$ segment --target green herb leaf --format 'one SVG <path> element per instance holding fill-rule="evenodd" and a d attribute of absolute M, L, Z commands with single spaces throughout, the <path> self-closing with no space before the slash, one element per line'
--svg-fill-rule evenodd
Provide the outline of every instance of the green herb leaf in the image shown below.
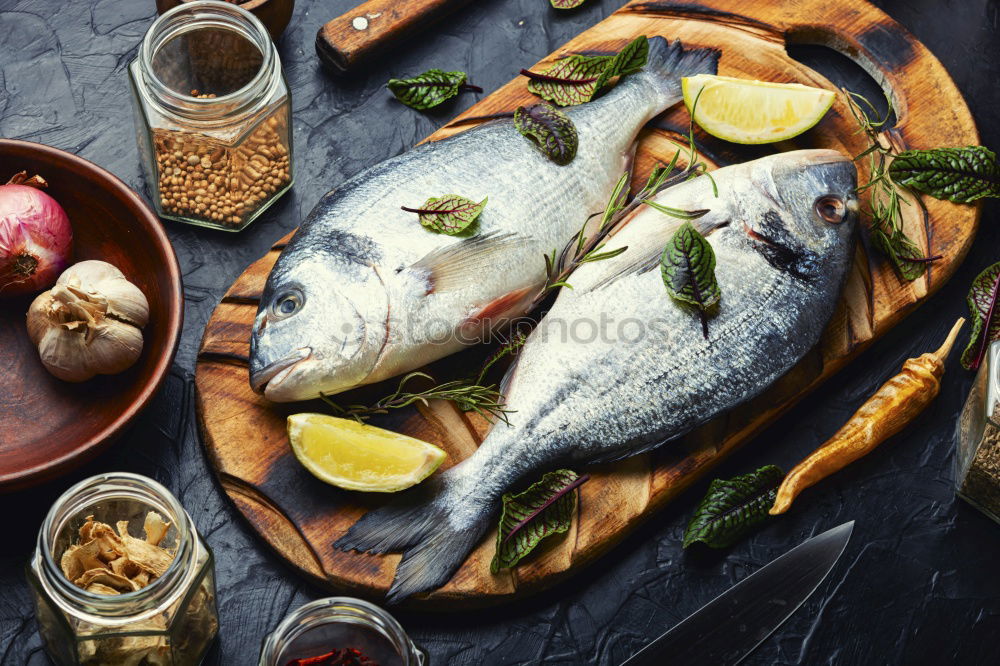
<path fill-rule="evenodd" d="M 431 197 L 419 208 L 400 207 L 405 211 L 419 214 L 419 221 L 423 226 L 432 230 L 449 235 L 456 235 L 466 230 L 478 217 L 486 205 L 488 198 L 478 203 L 459 195 L 450 194 L 439 198 Z"/>
<path fill-rule="evenodd" d="M 648 40 L 644 35 L 630 43 L 620 52 L 613 56 L 594 56 L 572 55 L 556 61 L 552 66 L 540 73 L 521 70 L 521 74 L 529 77 L 528 90 L 537 95 L 560 106 L 569 106 L 588 102 L 606 86 L 613 77 L 627 75 L 640 71 L 646 62 L 648 54 Z"/>
<path fill-rule="evenodd" d="M 596 83 L 596 90 L 601 92 L 612 77 L 623 76 L 639 72 L 646 64 L 648 57 L 649 42 L 645 36 L 640 36 L 628 44 L 618 53 L 612 59 L 609 64 L 601 74 Z"/>
<path fill-rule="evenodd" d="M 589 479 L 589 475 L 580 476 L 567 468 L 546 473 L 540 480 L 523 492 L 517 494 L 505 493 L 502 498 L 503 508 L 498 530 L 496 552 L 491 563 L 491 572 L 496 573 L 502 568 L 511 568 L 527 555 L 545 538 L 553 534 L 565 532 L 570 528 L 577 501 L 576 493 L 571 492 Z"/>
<path fill-rule="evenodd" d="M 668 292 L 674 299 L 695 307 L 699 311 L 704 339 L 708 339 L 707 311 L 720 301 L 721 293 L 715 275 L 716 259 L 711 245 L 689 222 L 685 222 L 672 236 L 661 257 L 661 274 Z"/>
<path fill-rule="evenodd" d="M 569 116 L 552 105 L 545 103 L 540 103 L 528 107 L 520 106 L 514 111 L 514 125 L 522 135 L 528 138 L 556 164 L 567 165 L 575 158 L 578 147 L 578 136 L 576 128 Z"/>
<path fill-rule="evenodd" d="M 478 92 L 483 92 L 481 88 L 467 84 L 467 75 L 460 71 L 445 71 L 438 69 L 431 69 L 413 78 L 399 79 L 390 79 L 386 85 L 396 98 L 406 105 L 418 110 L 424 110 L 432 108 L 457 95 L 460 90 L 470 90 Z"/>
<path fill-rule="evenodd" d="M 560 9 L 570 9 L 578 7 L 582 5 L 586 0 L 549 0 L 553 8 Z"/>
<path fill-rule="evenodd" d="M 891 163 L 889 172 L 894 182 L 902 186 L 909 187 L 939 199 L 946 199 L 954 202 L 969 203 L 984 197 L 1000 197 L 1000 169 L 995 153 L 982 146 L 968 146 L 959 148 L 944 148 L 929 150 L 911 150 L 900 153 Z"/>
<path fill-rule="evenodd" d="M 706 495 L 698 506 L 684 534 L 683 547 L 686 548 L 699 540 L 712 548 L 726 548 L 769 518 L 768 510 L 774 505 L 777 489 L 785 475 L 777 466 L 769 465 L 750 473 L 727 480 L 713 479 Z"/>
<path fill-rule="evenodd" d="M 919 247 L 900 229 L 895 230 L 890 237 L 881 229 L 872 229 L 871 238 L 876 247 L 890 260 L 900 277 L 908 281 L 912 281 L 920 277 L 925 272 L 928 261 Z"/>
<path fill-rule="evenodd" d="M 990 343 L 1000 338 L 1000 316 L 998 316 L 998 294 L 1000 294 L 1000 261 L 988 267 L 977 276 L 973 282 L 967 297 L 973 325 L 969 341 L 961 356 L 961 363 L 967 369 L 974 370 L 979 367 Z"/>

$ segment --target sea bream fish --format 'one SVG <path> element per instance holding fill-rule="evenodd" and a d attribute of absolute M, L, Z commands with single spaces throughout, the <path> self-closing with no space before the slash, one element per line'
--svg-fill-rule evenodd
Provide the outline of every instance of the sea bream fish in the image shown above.
<path fill-rule="evenodd" d="M 659 204 L 683 210 L 710 210 L 695 222 L 714 249 L 721 302 L 708 320 L 708 338 L 704 339 L 698 315 L 669 297 L 658 266 L 660 257 L 679 221 L 644 205 L 608 243 L 606 251 L 628 247 L 620 256 L 580 266 L 568 279 L 573 288 L 561 290 L 553 306 L 520 351 L 505 394 L 511 425 L 496 424 L 472 456 L 384 507 L 365 514 L 335 546 L 341 549 L 374 552 L 404 551 L 388 598 L 394 601 L 444 585 L 495 521 L 502 495 L 518 482 L 532 482 L 548 469 L 610 461 L 650 451 L 754 397 L 791 369 L 816 343 L 833 311 L 853 254 L 857 209 L 855 167 L 849 158 L 833 150 L 806 150 L 779 154 L 714 171 L 718 198 L 705 176 L 669 188 L 654 198 Z"/>
<path fill-rule="evenodd" d="M 680 77 L 716 70 L 717 52 L 710 49 L 684 50 L 679 42 L 650 38 L 647 63 L 641 72 L 623 78 L 613 89 L 593 101 L 566 110 L 578 130 L 579 146 L 575 159 L 564 167 L 552 162 L 515 128 L 511 120 L 494 121 L 440 141 L 427 143 L 363 171 L 322 198 L 281 253 L 266 282 L 253 329 L 250 348 L 250 386 L 275 402 L 305 400 L 382 380 L 422 366 L 480 340 L 486 330 L 525 312 L 545 280 L 544 255 L 563 247 L 593 213 L 602 209 L 633 155 L 636 134 L 652 117 L 681 99 Z M 421 226 L 418 216 L 400 207 L 420 208 L 427 199 L 452 194 L 488 203 L 475 223 L 474 235 L 464 238 L 436 233 Z"/>

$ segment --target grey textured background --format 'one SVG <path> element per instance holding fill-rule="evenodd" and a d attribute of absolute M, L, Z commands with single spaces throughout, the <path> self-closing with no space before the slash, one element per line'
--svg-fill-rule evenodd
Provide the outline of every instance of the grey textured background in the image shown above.
<path fill-rule="evenodd" d="M 811 491 L 790 514 L 725 552 L 682 551 L 679 542 L 685 522 L 708 480 L 698 484 L 596 564 L 537 599 L 484 612 L 455 615 L 398 614 L 410 634 L 430 651 L 433 664 L 614 664 L 738 580 L 808 536 L 849 519 L 859 521 L 846 554 L 816 595 L 746 662 L 752 664 L 983 664 L 1000 662 L 995 636 L 1000 632 L 1000 528 L 953 497 L 953 423 L 972 377 L 952 362 L 939 398 L 909 429 L 865 459 Z M 381 86 L 388 77 L 436 67 L 468 70 L 471 81 L 489 91 L 621 5 L 621 0 L 589 0 L 581 10 L 558 14 L 543 0 L 481 0 L 351 81 L 337 80 L 319 69 L 312 43 L 318 26 L 356 2 L 300 0 L 279 48 L 294 95 L 296 186 L 247 231 L 235 236 L 167 223 L 183 271 L 187 304 L 183 338 L 170 380 L 140 424 L 114 448 L 73 475 L 34 490 L 0 498 L 0 664 L 46 665 L 22 572 L 41 520 L 54 498 L 72 482 L 99 471 L 122 469 L 151 475 L 178 494 L 216 555 L 222 631 L 207 664 L 254 665 L 262 638 L 290 610 L 325 593 L 296 576 L 254 536 L 218 488 L 206 464 L 193 422 L 192 375 L 200 332 L 227 285 L 274 240 L 292 229 L 324 192 L 366 166 L 405 150 L 478 98 L 468 93 L 443 110 L 420 114 L 395 103 Z M 0 136 L 39 141 L 74 152 L 106 167 L 141 192 L 125 70 L 155 13 L 152 0 L 0 0 Z M 936 346 L 956 317 L 965 313 L 964 294 L 973 276 L 999 257 L 996 205 L 989 203 L 975 248 L 950 285 L 847 369 L 718 469 L 719 476 L 731 476 L 770 462 L 789 468 L 825 439 L 905 358 Z M 986 145 L 1000 149 L 997 40 L 1000 8 L 993 0 L 879 0 L 880 5 L 924 41 L 952 73 L 974 111 Z"/>

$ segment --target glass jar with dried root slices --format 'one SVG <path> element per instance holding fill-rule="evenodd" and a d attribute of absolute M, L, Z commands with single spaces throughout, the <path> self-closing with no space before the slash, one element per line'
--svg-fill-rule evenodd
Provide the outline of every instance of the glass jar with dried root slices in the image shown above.
<path fill-rule="evenodd" d="M 135 109 L 137 137 L 148 186 L 158 215 L 169 219 L 231 231 L 242 230 L 290 187 L 293 181 L 289 91 L 281 69 L 280 59 L 266 29 L 255 16 L 233 4 L 214 0 L 199 0 L 180 4 L 157 19 L 145 34 L 138 56 L 129 67 Z"/>
<path fill-rule="evenodd" d="M 152 479 L 124 472 L 94 476 L 70 488 L 52 506 L 39 532 L 36 549 L 27 569 L 40 633 L 50 658 L 58 665 L 115 666 L 122 664 L 155 664 L 159 666 L 199 665 L 218 629 L 213 554 L 198 534 L 189 516 L 170 492 Z"/>

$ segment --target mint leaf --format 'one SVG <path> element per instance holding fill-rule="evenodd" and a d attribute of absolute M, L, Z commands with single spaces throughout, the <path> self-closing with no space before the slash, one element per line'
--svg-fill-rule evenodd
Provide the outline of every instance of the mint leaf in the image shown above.
<path fill-rule="evenodd" d="M 527 87 L 529 91 L 560 106 L 570 106 L 588 102 L 605 88 L 613 77 L 631 74 L 640 71 L 645 64 L 648 56 L 648 40 L 644 35 L 632 41 L 620 52 L 613 56 L 593 56 L 573 55 L 560 59 L 547 69 L 539 73 L 521 69 L 521 74 L 527 76 L 530 80 Z"/>
<path fill-rule="evenodd" d="M 457 95 L 460 90 L 470 90 L 478 92 L 483 92 L 481 88 L 467 84 L 467 75 L 460 71 L 445 71 L 438 69 L 431 69 L 415 77 L 403 79 L 390 79 L 386 85 L 396 98 L 406 105 L 418 110 L 424 110 L 432 108 Z"/>
<path fill-rule="evenodd" d="M 769 465 L 750 473 L 727 480 L 716 479 L 711 482 L 707 493 L 698 506 L 684 534 L 683 547 L 686 548 L 699 540 L 712 548 L 726 548 L 769 518 L 769 510 L 775 502 L 777 489 L 784 477 L 784 473 L 777 466 Z"/>
<path fill-rule="evenodd" d="M 419 221 L 423 226 L 434 231 L 448 235 L 456 235 L 466 230 L 476 219 L 482 211 L 487 203 L 488 197 L 478 203 L 456 194 L 449 194 L 439 198 L 432 197 L 427 200 L 421 208 L 400 207 L 405 211 L 419 214 Z"/>
<path fill-rule="evenodd" d="M 969 203 L 984 197 L 1000 197 L 1000 169 L 995 153 L 982 146 L 968 146 L 959 148 L 943 148 L 931 150 L 911 150 L 900 153 L 892 162 L 889 168 L 891 179 L 899 185 L 917 190 L 939 199 L 946 199 L 954 202 Z"/>
<path fill-rule="evenodd" d="M 721 299 L 721 292 L 715 277 L 716 258 L 712 247 L 690 222 L 684 222 L 672 236 L 661 256 L 661 274 L 668 292 L 672 298 L 694 307 L 698 310 L 701 319 L 703 336 L 708 340 L 708 331 L 706 313 Z"/>
<path fill-rule="evenodd" d="M 563 469 L 548 473 L 522 493 L 515 494 L 505 493 L 502 498 L 503 508 L 498 530 L 496 552 L 491 563 L 491 572 L 496 573 L 502 568 L 511 568 L 527 555 L 545 538 L 553 534 L 566 532 L 570 527 L 577 500 L 574 490 L 589 479 L 589 475 L 580 476 L 571 470 Z"/>
<path fill-rule="evenodd" d="M 998 293 L 1000 293 L 1000 261 L 988 267 L 974 279 L 967 297 L 972 320 L 972 329 L 969 341 L 961 356 L 961 363 L 967 370 L 977 370 L 990 343 L 1000 338 L 1000 317 L 998 317 Z"/>
<path fill-rule="evenodd" d="M 575 158 L 578 147 L 578 136 L 576 128 L 569 116 L 552 105 L 545 103 L 540 103 L 528 107 L 520 106 L 514 111 L 514 124 L 520 133 L 531 140 L 556 164 L 567 165 Z"/>

